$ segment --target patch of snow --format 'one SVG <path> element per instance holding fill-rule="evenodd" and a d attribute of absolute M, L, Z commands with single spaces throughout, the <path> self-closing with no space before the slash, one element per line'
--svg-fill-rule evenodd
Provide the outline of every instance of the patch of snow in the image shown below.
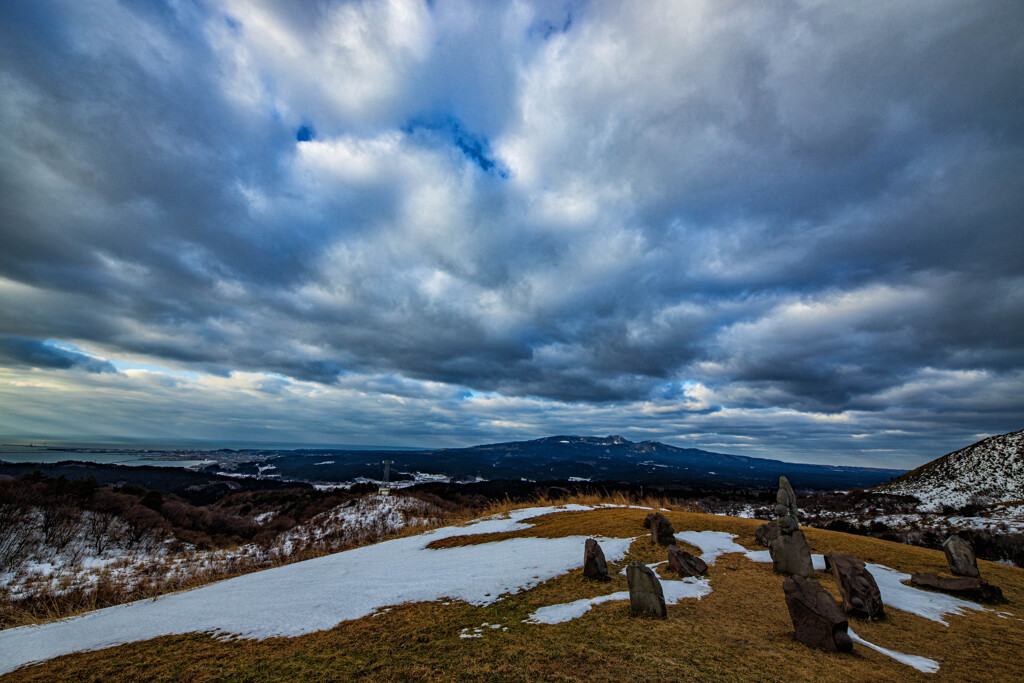
<path fill-rule="evenodd" d="M 267 523 L 273 519 L 277 515 L 277 511 L 268 511 L 254 516 L 253 520 L 258 524 L 262 525 Z"/>
<path fill-rule="evenodd" d="M 345 620 L 361 618 L 390 605 L 450 598 L 481 606 L 493 603 L 501 595 L 522 591 L 581 566 L 585 536 L 557 538 L 513 538 L 504 541 L 442 549 L 426 549 L 428 543 L 456 536 L 514 531 L 529 528 L 528 520 L 554 511 L 590 511 L 590 506 L 570 505 L 512 511 L 505 516 L 488 518 L 459 527 L 448 527 L 245 575 L 184 592 L 94 611 L 62 621 L 10 629 L 0 632 L 0 674 L 23 665 L 77 651 L 86 651 L 173 634 L 204 632 L 261 639 L 274 636 L 293 636 L 328 629 Z M 634 538 L 599 538 L 607 559 L 613 562 L 623 558 Z"/>
<path fill-rule="evenodd" d="M 745 504 L 741 506 L 728 511 L 729 512 L 721 513 L 726 516 L 730 516 L 742 518 L 749 518 L 751 519 L 756 517 L 756 511 L 754 506 L 750 504 Z"/>
<path fill-rule="evenodd" d="M 323 461 L 315 463 L 312 464 L 315 466 L 319 466 L 336 464 L 334 460 L 326 460 L 328 461 Z"/>
<path fill-rule="evenodd" d="M 848 629 L 848 633 L 853 641 L 894 659 L 915 669 L 924 673 L 935 673 L 939 671 L 940 667 L 938 663 L 934 660 L 920 656 L 914 655 L 909 655 L 887 649 L 869 642 L 857 635 L 852 629 Z"/>
<path fill-rule="evenodd" d="M 902 583 L 910 580 L 910 575 L 882 565 L 865 563 L 879 588 L 883 602 L 886 606 L 912 613 L 948 626 L 944 618 L 948 614 L 963 614 L 968 610 L 987 611 L 987 609 L 975 603 L 944 594 L 922 590 Z"/>
<path fill-rule="evenodd" d="M 592 598 L 586 598 L 570 602 L 543 607 L 532 613 L 523 623 L 548 624 L 554 624 L 567 622 L 582 616 L 594 606 L 608 601 L 629 599 L 628 591 L 622 591 Z"/>
<path fill-rule="evenodd" d="M 586 477 L 578 477 L 570 476 L 568 480 L 571 482 L 590 482 L 592 478 Z"/>
<path fill-rule="evenodd" d="M 755 551 L 747 551 L 743 554 L 751 561 L 761 563 L 768 563 L 772 562 L 769 550 L 759 550 Z M 813 556 L 812 561 L 813 563 Z"/>
<path fill-rule="evenodd" d="M 542 607 L 531 614 L 524 622 L 534 624 L 554 624 L 567 622 L 582 616 L 596 605 L 611 601 L 629 600 L 629 591 L 620 591 L 593 598 L 587 598 L 571 602 Z M 660 580 L 664 595 L 666 605 L 674 605 L 687 598 L 695 598 L 699 599 L 713 591 L 707 579 L 690 577 L 680 580 Z"/>
<path fill-rule="evenodd" d="M 719 555 L 736 552 L 743 553 L 748 552 L 746 548 L 734 542 L 736 535 L 725 532 L 709 531 L 685 531 L 674 535 L 678 538 L 701 549 L 701 559 L 709 565 L 713 565 Z"/>

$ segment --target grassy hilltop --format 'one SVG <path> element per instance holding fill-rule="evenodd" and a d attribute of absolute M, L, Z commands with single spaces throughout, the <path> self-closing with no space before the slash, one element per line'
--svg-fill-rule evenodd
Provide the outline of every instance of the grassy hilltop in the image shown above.
<path fill-rule="evenodd" d="M 887 648 L 936 660 L 942 666 L 938 674 L 925 674 L 858 644 L 851 655 L 828 654 L 797 643 L 783 598 L 782 577 L 773 573 L 770 564 L 754 563 L 738 553 L 720 556 L 709 572 L 712 594 L 668 607 L 668 620 L 631 617 L 626 602 L 605 602 L 574 621 L 552 625 L 522 623 L 537 608 L 626 589 L 625 578 L 617 572 L 630 561 L 663 561 L 665 549 L 651 544 L 641 525 L 646 512 L 636 509 L 606 508 L 584 512 L 559 511 L 533 521 L 533 527 L 510 533 L 456 537 L 441 541 L 438 546 L 485 543 L 516 536 L 637 536 L 624 560 L 610 564 L 612 583 L 600 584 L 584 580 L 579 569 L 483 607 L 448 600 L 402 605 L 307 636 L 263 640 L 219 639 L 203 634 L 164 637 L 95 652 L 74 654 L 8 674 L 3 681 L 104 680 L 401 680 L 557 680 L 946 681 L 1003 681 L 1024 679 L 1024 570 L 980 560 L 982 576 L 1002 588 L 1008 602 L 985 611 L 947 616 L 948 626 L 891 608 L 883 622 L 851 621 L 851 628 L 868 641 Z M 813 553 L 840 551 L 905 572 L 947 572 L 942 552 L 825 530 L 804 529 Z M 760 549 L 753 534 L 760 521 L 671 510 L 665 513 L 678 531 L 716 530 L 737 534 L 736 541 L 750 549 Z M 838 599 L 838 591 L 830 573 L 819 571 L 816 579 Z M 324 591 L 345 591 L 346 585 L 330 585 Z M 480 628 L 481 638 L 459 638 Z"/>

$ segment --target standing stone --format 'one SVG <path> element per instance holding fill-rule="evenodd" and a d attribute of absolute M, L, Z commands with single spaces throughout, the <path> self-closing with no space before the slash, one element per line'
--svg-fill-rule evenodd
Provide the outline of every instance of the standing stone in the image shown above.
<path fill-rule="evenodd" d="M 1004 597 L 1000 588 L 990 584 L 986 581 L 978 578 L 951 578 L 941 577 L 933 573 L 919 572 L 911 575 L 911 585 L 931 588 L 960 597 L 986 602 L 1004 602 Z"/>
<path fill-rule="evenodd" d="M 868 619 L 884 619 L 884 608 L 879 589 L 871 573 L 867 570 L 863 561 L 856 557 L 841 553 L 831 552 L 825 556 L 826 569 L 831 569 L 842 594 L 843 607 L 846 614 Z"/>
<path fill-rule="evenodd" d="M 600 546 L 596 540 L 591 538 L 586 540 L 585 545 L 585 558 L 583 568 L 583 575 L 587 578 L 600 581 L 610 581 L 605 556 Z"/>
<path fill-rule="evenodd" d="M 958 575 L 976 578 L 980 577 L 980 573 L 977 567 L 976 559 L 971 545 L 957 534 L 953 534 L 942 544 L 951 573 Z"/>
<path fill-rule="evenodd" d="M 668 547 L 668 564 L 669 568 L 683 576 L 694 577 L 703 575 L 708 570 L 708 565 L 701 559 L 681 549 L 674 545 Z"/>
<path fill-rule="evenodd" d="M 775 511 L 777 516 L 778 535 L 769 542 L 769 552 L 773 562 L 773 568 L 777 573 L 807 577 L 813 576 L 814 572 L 809 549 L 804 534 L 798 527 L 798 512 L 794 490 L 785 476 L 781 476 Z"/>
<path fill-rule="evenodd" d="M 773 568 L 775 572 L 787 575 L 795 575 L 803 577 L 813 577 L 814 572 L 811 555 L 803 531 L 799 529 L 789 534 L 781 534 L 774 540 L 769 548 L 769 552 L 773 562 Z"/>
<path fill-rule="evenodd" d="M 629 592 L 631 610 L 634 615 L 647 614 L 657 618 L 667 618 L 667 612 L 663 591 L 657 575 L 647 566 L 639 562 L 632 562 L 627 567 L 626 573 Z"/>
<path fill-rule="evenodd" d="M 783 474 L 779 481 L 779 489 L 777 495 L 776 513 L 781 533 L 791 533 L 797 530 L 799 526 L 798 519 L 798 509 L 796 505 L 796 497 L 793 489 L 787 478 Z"/>
<path fill-rule="evenodd" d="M 764 546 L 771 547 L 771 542 L 775 540 L 780 534 L 779 524 L 775 521 L 770 521 L 758 527 L 755 533 L 756 540 Z"/>
<path fill-rule="evenodd" d="M 830 594 L 814 581 L 798 576 L 790 576 L 783 583 L 785 599 L 794 627 L 797 640 L 811 646 L 834 652 L 852 652 L 852 641 L 847 631 L 848 623 L 842 609 Z"/>
<path fill-rule="evenodd" d="M 644 527 L 651 530 L 651 538 L 652 544 L 671 545 L 675 543 L 674 532 L 674 528 L 670 521 L 663 515 L 659 513 L 652 513 L 647 515 L 644 522 Z"/>

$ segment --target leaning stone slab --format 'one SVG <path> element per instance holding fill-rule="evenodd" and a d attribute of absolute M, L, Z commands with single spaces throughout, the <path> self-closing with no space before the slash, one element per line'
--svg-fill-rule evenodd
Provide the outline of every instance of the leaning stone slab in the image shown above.
<path fill-rule="evenodd" d="M 703 560 L 681 549 L 674 545 L 668 547 L 668 565 L 671 570 L 677 572 L 682 576 L 693 577 L 700 576 L 707 572 L 708 566 Z"/>
<path fill-rule="evenodd" d="M 953 534 L 942 544 L 951 573 L 958 575 L 976 578 L 980 577 L 980 573 L 977 567 L 976 559 L 971 545 L 957 534 Z"/>
<path fill-rule="evenodd" d="M 783 533 L 776 538 L 769 547 L 769 552 L 773 562 L 773 568 L 778 574 L 795 575 L 805 577 L 813 577 L 814 571 L 809 548 L 802 530 L 798 529 L 789 534 Z"/>
<path fill-rule="evenodd" d="M 848 623 L 842 609 L 830 594 L 814 581 L 798 576 L 790 576 L 783 583 L 786 604 L 793 623 L 797 640 L 810 646 L 819 648 L 832 652 L 852 652 L 852 641 L 847 631 Z"/>
<path fill-rule="evenodd" d="M 632 562 L 627 567 L 626 571 L 631 610 L 634 615 L 646 614 L 658 618 L 667 618 L 667 612 L 663 590 L 656 574 L 647 566 L 639 562 Z"/>
<path fill-rule="evenodd" d="M 644 527 L 651 530 L 651 538 L 652 544 L 671 545 L 675 543 L 674 532 L 674 528 L 670 521 L 663 515 L 659 513 L 652 513 L 647 515 L 644 522 Z"/>
<path fill-rule="evenodd" d="M 780 535 L 780 529 L 777 521 L 770 521 L 758 527 L 755 533 L 755 537 L 759 543 L 766 547 L 770 547 L 772 541 Z"/>
<path fill-rule="evenodd" d="M 583 568 L 583 575 L 587 578 L 600 581 L 611 581 L 608 573 L 606 561 L 603 551 L 597 541 L 591 538 L 586 540 L 585 545 L 585 558 Z"/>
<path fill-rule="evenodd" d="M 985 602 L 1005 602 L 1004 597 L 1000 588 L 979 578 L 953 578 L 941 577 L 936 574 L 925 572 L 911 574 L 911 585 L 930 588 L 960 597 Z"/>
<path fill-rule="evenodd" d="M 831 552 L 824 556 L 826 569 L 831 569 L 842 595 L 843 608 L 846 614 L 867 619 L 884 619 L 884 607 L 879 589 L 871 573 L 867 570 L 863 561 L 853 555 Z"/>

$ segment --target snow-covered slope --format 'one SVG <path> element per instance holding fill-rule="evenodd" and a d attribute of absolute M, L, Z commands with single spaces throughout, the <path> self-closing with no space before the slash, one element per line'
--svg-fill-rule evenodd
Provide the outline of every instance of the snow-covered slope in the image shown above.
<path fill-rule="evenodd" d="M 192 590 L 91 612 L 61 621 L 0 631 L 0 675 L 28 663 L 78 651 L 92 650 L 171 634 L 203 632 L 259 639 L 275 636 L 294 636 L 331 628 L 343 620 L 362 618 L 406 602 L 445 600 L 444 605 L 460 600 L 473 605 L 489 605 L 506 595 L 528 590 L 579 567 L 587 534 L 562 537 L 506 537 L 506 533 L 530 528 L 532 519 L 551 513 L 594 512 L 605 506 L 570 505 L 523 509 L 457 526 L 447 527 L 238 577 Z M 901 583 L 910 577 L 882 565 L 871 565 L 887 606 L 946 624 L 945 615 L 986 608 L 952 597 L 928 592 Z M 748 551 L 731 532 L 684 530 L 678 536 L 698 548 L 709 565 L 721 554 L 741 553 L 754 562 L 768 562 L 767 551 Z M 556 624 L 582 617 L 596 603 L 628 600 L 628 592 L 620 591 L 540 608 L 524 621 L 525 625 Z M 713 591 L 714 573 L 704 578 L 660 579 L 667 604 L 697 600 Z M 636 540 L 645 548 L 649 541 L 626 534 L 626 538 L 592 535 L 600 541 L 609 564 L 621 563 Z M 863 643 L 922 671 L 938 671 L 938 661 L 907 655 Z M 434 541 L 469 535 L 495 536 L 494 541 L 440 548 L 427 547 Z M 460 639 L 480 637 L 484 628 L 507 631 L 511 625 L 485 623 L 471 632 L 469 627 L 452 636 Z M 592 532 L 591 519 L 582 516 L 575 524 L 581 532 Z M 813 555 L 815 569 L 824 568 L 823 557 Z"/>
<path fill-rule="evenodd" d="M 874 489 L 880 492 L 917 496 L 925 510 L 938 511 L 945 505 L 960 508 L 970 503 L 981 505 L 1024 499 L 1024 430 L 990 437 L 957 451 L 947 454 Z"/>
<path fill-rule="evenodd" d="M 426 548 L 432 542 L 455 536 L 516 531 L 530 526 L 525 520 L 555 511 L 556 507 L 515 510 L 503 518 L 487 518 L 465 526 L 443 528 L 246 575 L 191 590 L 91 612 L 59 622 L 0 631 L 0 675 L 24 664 L 79 650 L 92 650 L 141 639 L 196 631 L 240 635 L 252 638 L 299 635 L 332 627 L 345 619 L 358 619 L 389 605 L 449 598 L 485 606 L 503 595 L 530 588 L 581 565 L 585 535 L 556 538 L 514 538 L 498 543 L 433 550 Z M 624 557 L 633 539 L 599 539 L 610 562 Z M 557 511 L 585 511 L 593 508 L 567 504 Z"/>

